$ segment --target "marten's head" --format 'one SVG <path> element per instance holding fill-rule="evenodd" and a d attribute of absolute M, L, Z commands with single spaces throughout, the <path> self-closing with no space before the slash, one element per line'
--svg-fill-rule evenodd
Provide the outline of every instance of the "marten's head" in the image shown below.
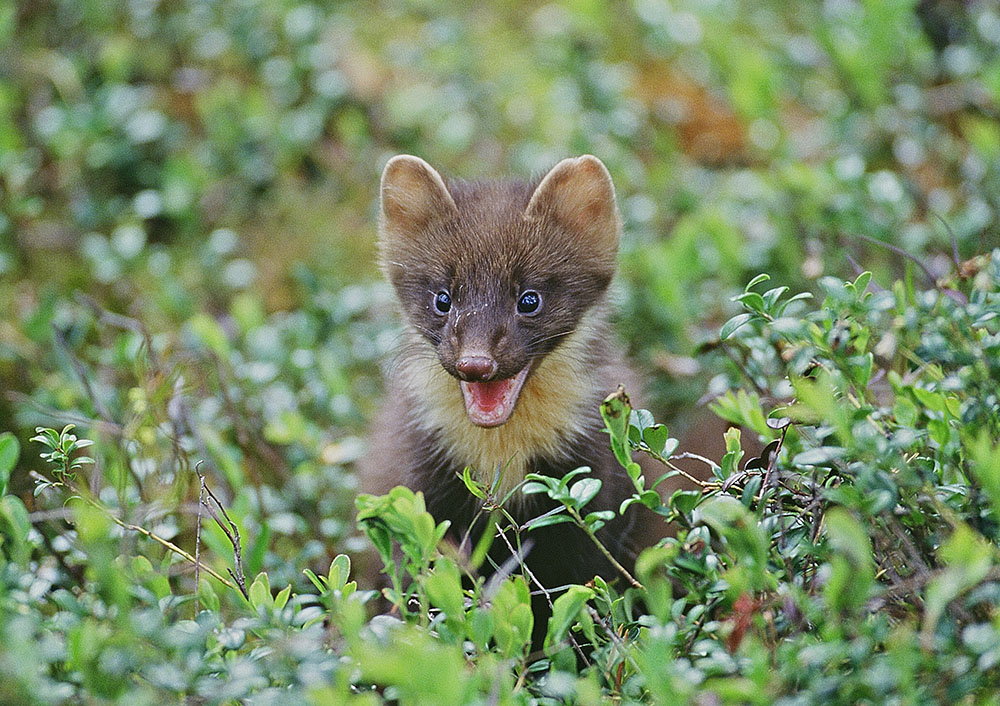
<path fill-rule="evenodd" d="M 379 249 L 383 269 L 392 284 L 409 324 L 434 347 L 441 365 L 460 384 L 469 420 L 482 428 L 504 425 L 514 410 L 524 384 L 542 360 L 574 332 L 586 313 L 602 303 L 615 271 L 620 225 L 612 180 L 601 161 L 590 155 L 561 161 L 536 183 L 499 182 L 446 184 L 437 171 L 420 158 L 401 154 L 389 160 L 382 175 Z"/>

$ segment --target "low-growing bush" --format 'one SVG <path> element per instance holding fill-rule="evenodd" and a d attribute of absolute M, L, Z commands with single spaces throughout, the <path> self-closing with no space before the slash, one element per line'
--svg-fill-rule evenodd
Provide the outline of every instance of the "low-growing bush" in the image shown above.
<path fill-rule="evenodd" d="M 441 541 L 446 528 L 425 512 L 422 496 L 399 487 L 386 496 L 358 498 L 359 520 L 386 565 L 391 612 L 372 616 L 374 586 L 357 585 L 342 554 L 317 575 L 316 560 L 299 575 L 264 569 L 279 562 L 253 556 L 260 530 L 246 524 L 252 515 L 224 474 L 204 475 L 191 432 L 151 424 L 144 443 L 92 444 L 74 429 L 43 429 L 29 442 L 40 459 L 31 465 L 37 509 L 29 513 L 21 497 L 8 491 L 18 458 L 35 456 L 13 434 L 0 435 L 0 703 L 404 703 L 991 704 L 1000 689 L 1000 250 L 957 265 L 953 278 L 921 291 L 909 279 L 881 288 L 864 272 L 854 281 L 820 279 L 822 300 L 766 288 L 761 275 L 737 299 L 744 311 L 724 325 L 708 359 L 722 361 L 713 409 L 735 426 L 726 433 L 726 455 L 711 460 L 686 451 L 650 413 L 630 408 L 627 394 L 619 393 L 604 402 L 609 442 L 635 484 L 634 497 L 664 518 L 664 539 L 638 559 L 635 576 L 597 577 L 586 586 L 540 587 L 514 567 L 485 581 L 470 570 L 476 563 Z M 564 479 L 529 478 L 521 491 L 551 494 L 565 508 L 557 514 L 592 531 L 608 518 L 586 510 L 597 481 L 583 472 Z M 709 468 L 699 491 L 655 492 L 659 479 L 643 477 L 635 453 L 660 459 L 665 477 L 681 473 L 675 462 L 694 457 Z M 532 652 L 531 592 L 545 589 L 554 605 L 542 649 Z M 502 535 L 492 540 L 516 546 L 531 537 L 531 526 L 501 523 Z M 178 445 L 168 475 L 178 487 L 174 496 L 152 491 Z M 151 419 L 178 403 L 169 394 L 146 399 Z M 470 490 L 501 520 L 503 507 L 467 477 Z M 760 455 L 745 455 L 742 435 L 763 443 Z M 120 472 L 97 477 L 105 459 L 118 458 Z"/>

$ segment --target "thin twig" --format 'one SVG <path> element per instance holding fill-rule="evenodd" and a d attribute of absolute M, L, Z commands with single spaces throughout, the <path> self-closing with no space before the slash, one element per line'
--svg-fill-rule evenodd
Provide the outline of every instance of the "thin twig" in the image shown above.
<path fill-rule="evenodd" d="M 210 503 L 206 502 L 203 505 L 207 510 L 228 538 L 234 549 L 234 568 L 227 569 L 230 574 L 236 582 L 239 589 L 245 598 L 249 598 L 242 563 L 242 551 L 241 540 L 238 528 L 229 516 L 224 506 L 208 485 L 204 481 L 204 476 L 200 471 L 200 462 L 195 467 L 196 472 L 202 480 L 202 486 L 210 499 L 214 501 L 225 519 L 226 523 L 221 520 Z"/>
<path fill-rule="evenodd" d="M 921 269 L 932 285 L 936 285 L 936 278 L 927 266 L 918 258 L 904 249 L 891 243 L 888 243 L 866 235 L 858 233 L 851 236 L 856 237 L 878 246 L 883 247 L 913 262 Z"/>
<path fill-rule="evenodd" d="M 196 523 L 195 554 L 196 563 L 195 568 L 195 617 L 197 617 L 199 610 L 200 584 L 200 562 L 201 522 L 203 506 L 205 502 L 205 491 L 206 489 L 204 476 L 199 474 L 200 486 L 197 518 Z"/>
<path fill-rule="evenodd" d="M 634 578 L 623 565 L 620 564 L 600 541 L 593 532 L 589 531 L 584 521 L 576 508 L 570 507 L 566 507 L 573 518 L 591 539 L 604 556 L 626 579 L 633 587 L 644 590 L 643 585 Z"/>
<path fill-rule="evenodd" d="M 593 606 L 587 605 L 588 612 L 591 616 L 603 629 L 610 639 L 620 650 L 623 658 L 628 661 L 636 672 L 641 672 L 640 667 L 631 655 L 620 635 L 619 635 L 607 625 Z"/>
<path fill-rule="evenodd" d="M 930 213 L 938 219 L 946 229 L 950 237 L 952 248 L 952 259 L 956 269 L 961 267 L 960 259 L 956 234 L 948 222 L 937 212 L 930 209 Z"/>
<path fill-rule="evenodd" d="M 160 544 L 169 550 L 200 567 L 200 562 L 193 556 L 183 549 L 143 527 L 125 522 L 116 516 L 111 510 L 95 499 L 85 494 L 81 489 L 66 481 L 53 482 L 36 471 L 30 471 L 29 475 L 36 480 L 46 483 L 51 487 L 63 486 L 73 495 L 85 501 L 102 512 L 116 524 L 124 529 L 137 532 Z M 228 587 L 234 589 L 238 587 L 206 565 L 204 570 Z"/>
<path fill-rule="evenodd" d="M 17 404 L 27 406 L 32 408 L 46 417 L 60 424 L 67 423 L 72 423 L 78 426 L 100 431 L 116 437 L 121 437 L 125 432 L 124 427 L 119 424 L 68 412 L 40 403 L 30 396 L 18 391 L 8 391 L 5 396 L 10 401 Z"/>
<path fill-rule="evenodd" d="M 937 279 L 927 266 L 918 258 L 905 250 L 893 244 L 885 242 L 863 234 L 854 234 L 854 236 L 876 245 L 883 247 L 914 262 L 923 272 L 930 282 L 933 287 L 937 289 L 950 298 L 963 305 L 969 302 L 963 293 L 948 287 L 939 287 Z"/>
<path fill-rule="evenodd" d="M 513 556 L 517 557 L 520 562 L 522 569 L 528 577 L 530 581 L 536 585 L 540 589 L 548 604 L 551 611 L 554 613 L 554 606 L 550 592 L 537 578 L 515 550 L 506 535 L 496 522 L 495 526 L 499 534 L 511 552 Z M 581 660 L 585 665 L 590 666 L 589 660 L 572 634 L 567 633 L 567 638 Z"/>
<path fill-rule="evenodd" d="M 138 334 L 142 337 L 151 360 L 156 367 L 160 367 L 160 362 L 152 344 L 152 337 L 148 329 L 143 322 L 137 319 L 113 312 L 106 309 L 92 297 L 82 292 L 76 292 L 74 297 L 77 301 L 90 308 L 99 321 L 119 329 L 131 331 Z"/>

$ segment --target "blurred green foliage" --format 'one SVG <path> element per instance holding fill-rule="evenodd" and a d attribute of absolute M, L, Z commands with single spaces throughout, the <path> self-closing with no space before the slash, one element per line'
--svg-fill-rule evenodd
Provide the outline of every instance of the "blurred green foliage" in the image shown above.
<path fill-rule="evenodd" d="M 0 6 L 0 682 L 0 701 L 15 703 L 162 703 L 166 695 L 198 695 L 208 703 L 472 702 L 598 703 L 605 697 L 675 703 L 885 703 L 981 702 L 1000 652 L 995 613 L 997 473 L 995 256 L 983 255 L 1000 242 L 1000 9 L 994 0 L 831 0 L 815 3 L 666 0 L 466 3 L 392 0 L 322 4 L 255 0 L 45 0 Z M 374 266 L 375 195 L 382 164 L 399 151 L 420 154 L 446 174 L 464 178 L 537 174 L 566 156 L 590 151 L 609 165 L 625 225 L 617 302 L 620 334 L 646 375 L 653 414 L 699 453 L 694 405 L 701 398 L 764 444 L 779 438 L 767 415 L 794 398 L 776 467 L 800 484 L 764 489 L 731 432 L 712 458 L 726 493 L 681 493 L 660 509 L 684 530 L 640 565 L 648 614 L 635 621 L 632 594 L 604 584 L 564 594 L 541 662 L 525 655 L 526 583 L 502 582 L 485 606 L 458 584 L 452 558 L 438 557 L 418 500 L 373 501 L 368 529 L 392 524 L 378 538 L 422 548 L 411 573 L 397 566 L 395 597 L 420 597 L 404 622 L 366 616 L 369 585 L 351 585 L 341 553 L 358 551 L 353 465 L 380 392 L 378 364 L 396 340 L 387 291 Z M 39 463 L 35 427 L 52 429 L 47 454 L 69 447 L 67 424 L 94 445 L 94 464 L 55 474 Z M 670 459 L 678 445 L 642 414 L 614 443 Z M 194 554 L 232 585 L 236 535 L 246 578 L 246 599 L 164 544 Z M 564 636 L 596 644 L 592 669 L 579 670 Z M 561 488 L 581 523 L 602 522 L 575 504 L 594 488 Z M 638 502 L 656 506 L 649 479 L 635 478 Z M 825 493 L 803 507 L 798 492 L 819 482 Z M 757 272 L 768 272 L 775 288 L 743 287 Z M 788 305 L 785 287 L 818 297 Z"/>

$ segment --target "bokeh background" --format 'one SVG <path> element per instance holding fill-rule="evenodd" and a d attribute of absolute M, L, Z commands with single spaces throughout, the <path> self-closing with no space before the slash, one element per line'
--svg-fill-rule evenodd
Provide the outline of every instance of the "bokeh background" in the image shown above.
<path fill-rule="evenodd" d="M 963 261 L 1000 243 L 1000 6 L 996 1 L 832 0 L 821 2 L 667 0 L 467 3 L 424 1 L 305 3 L 282 0 L 40 0 L 0 6 L 0 426 L 26 441 L 36 427 L 74 423 L 101 446 L 89 483 L 108 503 L 167 538 L 190 544 L 198 462 L 247 537 L 247 574 L 269 570 L 272 585 L 303 581 L 300 571 L 360 545 L 353 527 L 354 462 L 363 451 L 365 427 L 382 392 L 378 365 L 397 337 L 388 294 L 373 262 L 377 184 L 382 164 L 397 152 L 419 154 L 444 173 L 468 179 L 539 174 L 562 157 L 591 152 L 608 164 L 625 220 L 621 272 L 616 294 L 618 332 L 648 382 L 648 405 L 678 433 L 689 433 L 703 403 L 729 386 L 725 357 L 714 352 L 720 324 L 738 310 L 730 298 L 758 271 L 795 291 L 811 290 L 817 277 L 873 270 L 876 285 L 899 275 L 919 284 L 960 275 Z M 31 505 L 29 453 L 12 481 Z M 202 539 L 224 559 L 231 554 L 224 535 L 208 527 Z"/>

